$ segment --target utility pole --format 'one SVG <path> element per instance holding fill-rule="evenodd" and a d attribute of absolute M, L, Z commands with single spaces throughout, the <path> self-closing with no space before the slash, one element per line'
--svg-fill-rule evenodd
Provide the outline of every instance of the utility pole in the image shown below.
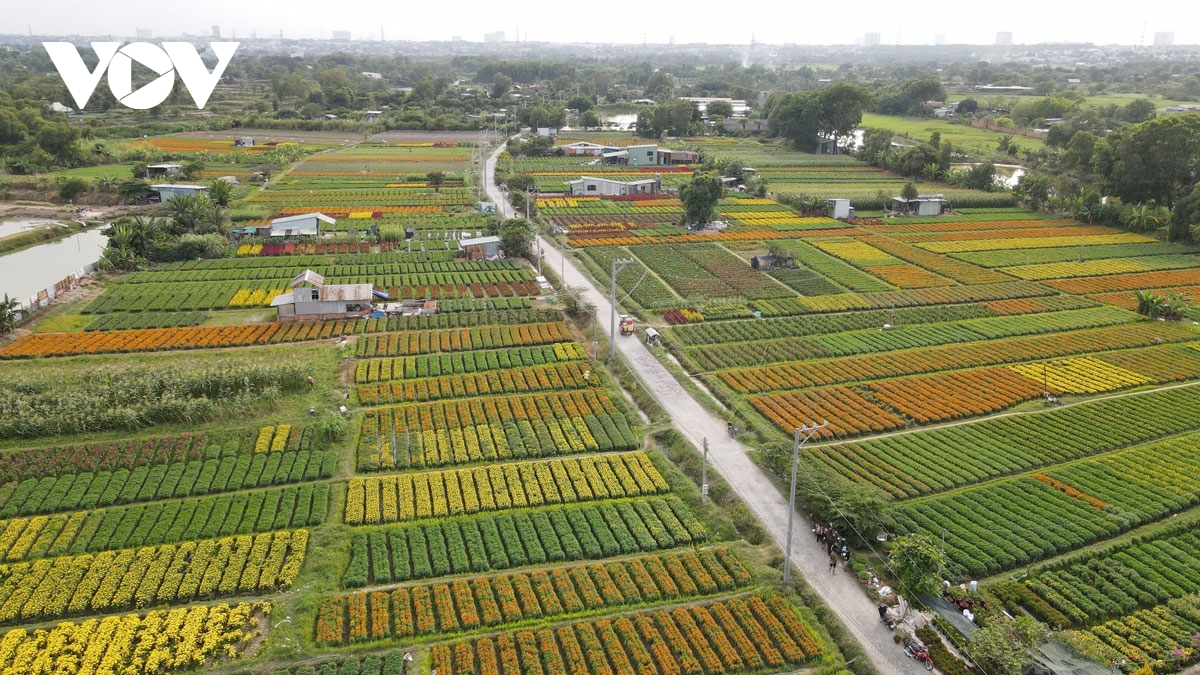
<path fill-rule="evenodd" d="M 703 437 L 703 442 L 702 482 L 701 487 L 702 492 L 701 499 L 702 505 L 706 500 L 708 495 L 709 487 L 707 481 L 707 465 L 708 443 L 707 437 Z"/>
<path fill-rule="evenodd" d="M 616 357 L 617 316 L 616 302 L 616 280 L 618 272 L 627 265 L 632 264 L 633 260 L 626 258 L 613 259 L 611 274 L 611 292 L 610 351 L 610 359 Z M 565 277 L 565 254 L 564 257 L 564 279 Z"/>
<path fill-rule="evenodd" d="M 794 436 L 794 449 L 792 469 L 785 556 L 783 576 L 784 585 L 790 582 L 790 578 L 792 541 L 798 462 L 799 453 L 802 446 L 808 442 L 817 432 L 827 427 L 827 421 L 823 419 L 819 425 L 807 423 L 800 427 L 795 429 Z M 803 432 L 804 438 L 800 439 Z"/>

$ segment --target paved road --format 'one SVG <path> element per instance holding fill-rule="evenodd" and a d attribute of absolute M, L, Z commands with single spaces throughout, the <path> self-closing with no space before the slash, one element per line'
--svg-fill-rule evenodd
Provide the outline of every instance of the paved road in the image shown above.
<path fill-rule="evenodd" d="M 747 448 L 729 437 L 724 420 L 712 414 L 696 401 L 650 352 L 644 342 L 634 337 L 618 336 L 616 344 L 642 383 L 668 412 L 675 427 L 699 448 L 706 436 L 709 440 L 709 461 L 756 515 L 782 550 L 786 541 L 788 504 L 785 497 L 747 454 Z M 792 561 L 809 583 L 841 619 L 862 646 L 880 673 L 914 675 L 927 672 L 905 656 L 902 649 L 893 643 L 891 631 L 880 623 L 876 607 L 862 592 L 857 577 L 844 571 L 831 575 L 828 570 L 828 557 L 809 531 L 807 516 L 796 514 Z M 545 250 L 545 264 L 560 274 L 567 285 L 584 288 L 583 298 L 597 307 L 602 329 L 610 328 L 611 306 L 607 295 L 598 291 L 587 277 L 547 241 L 539 238 L 535 244 Z M 517 216 L 495 185 L 488 185 L 488 193 L 504 217 Z M 488 175 L 493 176 L 498 149 L 488 160 Z"/>

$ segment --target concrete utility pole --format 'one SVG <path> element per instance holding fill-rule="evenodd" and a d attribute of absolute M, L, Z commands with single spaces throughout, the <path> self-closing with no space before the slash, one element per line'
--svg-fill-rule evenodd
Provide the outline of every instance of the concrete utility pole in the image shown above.
<path fill-rule="evenodd" d="M 632 259 L 623 258 L 613 259 L 611 274 L 611 296 L 610 345 L 610 359 L 615 358 L 616 353 L 617 318 L 616 280 L 619 270 L 632 263 Z M 564 266 L 565 264 L 565 253 L 564 255 Z"/>
<path fill-rule="evenodd" d="M 790 570 L 792 566 L 791 558 L 795 501 L 798 461 L 800 449 L 805 444 L 819 431 L 827 427 L 827 421 L 823 419 L 819 425 L 807 423 L 800 427 L 795 429 L 794 436 L 794 449 L 792 469 L 785 557 L 783 575 L 783 583 L 787 584 L 790 580 Z M 803 432 L 804 438 L 800 439 Z"/>
<path fill-rule="evenodd" d="M 707 480 L 707 465 L 708 443 L 707 437 L 703 437 L 703 451 L 702 474 L 702 482 L 701 486 L 702 492 L 701 499 L 702 505 L 707 499 L 709 488 Z"/>

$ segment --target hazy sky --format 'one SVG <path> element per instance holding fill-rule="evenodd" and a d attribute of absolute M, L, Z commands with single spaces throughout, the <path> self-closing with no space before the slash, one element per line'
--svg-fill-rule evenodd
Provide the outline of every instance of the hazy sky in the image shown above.
<path fill-rule="evenodd" d="M 862 0 L 846 5 L 818 5 L 790 0 L 659 2 L 584 2 L 576 0 L 515 3 L 492 0 L 451 0 L 447 2 L 290 0 L 286 2 L 242 0 L 43 0 L 39 2 L 3 0 L 0 33 L 14 33 L 134 36 L 137 27 L 152 29 L 155 37 L 185 34 L 208 34 L 213 24 L 221 26 L 222 38 L 240 37 L 277 35 L 281 29 L 285 37 L 329 38 L 334 30 L 350 30 L 354 39 L 379 39 L 381 25 L 387 40 L 447 40 L 455 36 L 478 43 L 485 32 L 504 31 L 508 40 L 514 40 L 518 29 L 529 41 L 642 43 L 651 42 L 746 44 L 752 38 L 765 43 L 851 44 L 862 39 L 863 32 L 879 32 L 883 44 L 933 44 L 941 34 L 947 43 L 993 44 L 997 31 L 1012 31 L 1014 43 L 1071 42 L 1150 44 L 1156 31 L 1175 31 L 1175 44 L 1200 44 L 1200 3 L 1195 0 L 1144 0 L 1119 3 L 1108 0 L 1086 2 L 921 0 L 904 3 L 885 0 Z"/>

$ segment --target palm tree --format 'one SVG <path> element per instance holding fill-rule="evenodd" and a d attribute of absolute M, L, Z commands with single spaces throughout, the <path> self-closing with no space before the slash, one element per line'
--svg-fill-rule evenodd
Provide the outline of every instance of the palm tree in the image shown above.
<path fill-rule="evenodd" d="M 227 207 L 232 197 L 233 187 L 231 183 L 220 179 L 215 179 L 208 186 L 208 195 L 210 200 L 222 207 Z"/>
<path fill-rule="evenodd" d="M 1149 229 L 1150 224 L 1154 222 L 1154 213 L 1150 206 L 1146 204 L 1139 204 L 1131 207 L 1129 214 L 1126 219 L 1126 224 L 1129 229 L 1135 232 L 1143 232 Z"/>

